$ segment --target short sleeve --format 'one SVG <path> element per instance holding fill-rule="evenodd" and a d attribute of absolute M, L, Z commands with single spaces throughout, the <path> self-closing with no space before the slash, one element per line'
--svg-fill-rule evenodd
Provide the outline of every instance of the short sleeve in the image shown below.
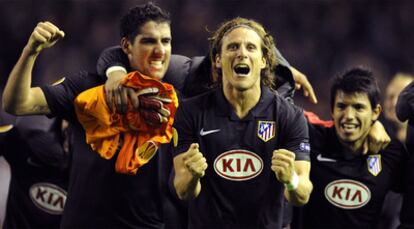
<path fill-rule="evenodd" d="M 289 150 L 296 154 L 296 160 L 301 160 L 310 161 L 310 153 L 309 134 L 308 125 L 302 110 L 294 105 L 290 104 L 284 100 L 279 100 L 283 104 L 280 104 L 278 114 L 280 118 L 278 123 L 281 125 L 279 131 L 282 136 L 281 139 L 281 148 Z"/>
<path fill-rule="evenodd" d="M 120 46 L 115 46 L 105 49 L 101 54 L 97 62 L 97 67 L 96 65 L 98 75 L 100 75 L 105 81 L 106 79 L 106 71 L 109 67 L 116 66 L 121 66 L 125 68 L 126 69 L 130 69 L 128 57 L 127 56 L 123 51 Z"/>

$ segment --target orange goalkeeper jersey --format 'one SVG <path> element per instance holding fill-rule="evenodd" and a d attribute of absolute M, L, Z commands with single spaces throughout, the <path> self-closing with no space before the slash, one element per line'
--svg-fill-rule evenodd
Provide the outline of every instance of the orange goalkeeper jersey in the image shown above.
<path fill-rule="evenodd" d="M 170 99 L 173 101 L 163 106 L 168 108 L 171 114 L 167 122 L 155 127 L 147 124 L 138 111 L 134 110 L 130 101 L 128 104 L 127 113 L 122 115 L 110 110 L 106 103 L 105 96 L 104 86 L 94 87 L 79 94 L 75 100 L 75 108 L 78 119 L 85 130 L 87 143 L 105 159 L 109 159 L 113 157 L 117 151 L 119 142 L 123 133 L 123 144 L 116 161 L 115 170 L 120 173 L 131 174 L 136 174 L 138 168 L 147 163 L 155 153 L 160 143 L 169 143 L 173 135 L 173 129 L 172 127 L 176 110 L 178 106 L 178 98 L 172 85 L 164 83 L 150 77 L 143 75 L 138 72 L 130 72 L 122 84 L 131 88 L 140 89 L 151 87 L 157 87 L 159 90 L 159 96 Z"/>

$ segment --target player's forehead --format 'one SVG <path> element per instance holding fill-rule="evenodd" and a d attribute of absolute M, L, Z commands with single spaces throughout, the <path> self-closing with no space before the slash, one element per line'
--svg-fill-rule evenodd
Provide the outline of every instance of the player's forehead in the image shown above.
<path fill-rule="evenodd" d="M 242 27 L 237 27 L 239 28 L 235 28 L 228 32 L 223 36 L 222 43 L 224 45 L 226 45 L 230 43 L 250 43 L 254 44 L 259 45 L 262 43 L 261 38 L 257 32 L 250 28 Z"/>
<path fill-rule="evenodd" d="M 157 37 L 166 38 L 171 38 L 171 31 L 170 24 L 167 22 L 160 22 L 151 20 L 146 22 L 142 25 L 141 26 L 137 35 L 136 38 L 159 38 Z"/>
<path fill-rule="evenodd" d="M 335 97 L 335 104 L 341 103 L 344 104 L 370 104 L 369 98 L 367 93 L 363 92 L 356 92 L 348 93 L 341 90 L 338 90 Z"/>

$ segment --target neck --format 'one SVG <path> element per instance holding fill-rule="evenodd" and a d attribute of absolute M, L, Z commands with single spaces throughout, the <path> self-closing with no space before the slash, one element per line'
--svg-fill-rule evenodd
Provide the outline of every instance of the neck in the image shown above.
<path fill-rule="evenodd" d="M 245 90 L 242 91 L 235 88 L 230 85 L 223 85 L 223 91 L 225 96 L 227 100 L 232 106 L 235 112 L 240 119 L 244 118 L 249 112 L 259 101 L 261 94 L 260 84 L 259 86 L 258 84 L 258 88 L 253 88 Z"/>
<path fill-rule="evenodd" d="M 365 136 L 353 142 L 345 142 L 341 140 L 339 140 L 341 144 L 346 150 L 348 152 L 350 152 L 355 155 L 359 154 L 363 154 L 364 150 L 364 144 L 366 140 L 367 136 Z"/>

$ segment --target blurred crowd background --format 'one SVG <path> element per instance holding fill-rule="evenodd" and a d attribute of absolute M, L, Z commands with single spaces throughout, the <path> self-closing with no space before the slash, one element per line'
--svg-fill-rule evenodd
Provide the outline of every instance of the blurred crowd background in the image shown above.
<path fill-rule="evenodd" d="M 299 92 L 295 103 L 319 114 L 322 118 L 329 118 L 329 80 L 334 75 L 353 65 L 363 65 L 371 68 L 380 79 L 381 89 L 385 87 L 388 80 L 397 72 L 414 72 L 414 1 L 408 0 L 369 1 L 364 0 L 192 0 L 157 0 L 156 3 L 170 12 L 172 20 L 173 46 L 173 53 L 191 56 L 208 54 L 208 43 L 207 39 L 220 22 L 238 16 L 255 19 L 263 24 L 275 38 L 278 47 L 289 62 L 308 76 L 316 91 L 319 101 L 319 105 L 310 105 Z M 54 47 L 42 53 L 35 68 L 35 85 L 53 82 L 67 74 L 81 70 L 95 71 L 96 60 L 103 49 L 119 43 L 118 23 L 121 15 L 134 5 L 146 2 L 141 0 L 0 0 L 0 83 L 3 88 L 11 70 L 34 27 L 40 21 L 51 21 L 61 28 L 67 35 Z"/>

